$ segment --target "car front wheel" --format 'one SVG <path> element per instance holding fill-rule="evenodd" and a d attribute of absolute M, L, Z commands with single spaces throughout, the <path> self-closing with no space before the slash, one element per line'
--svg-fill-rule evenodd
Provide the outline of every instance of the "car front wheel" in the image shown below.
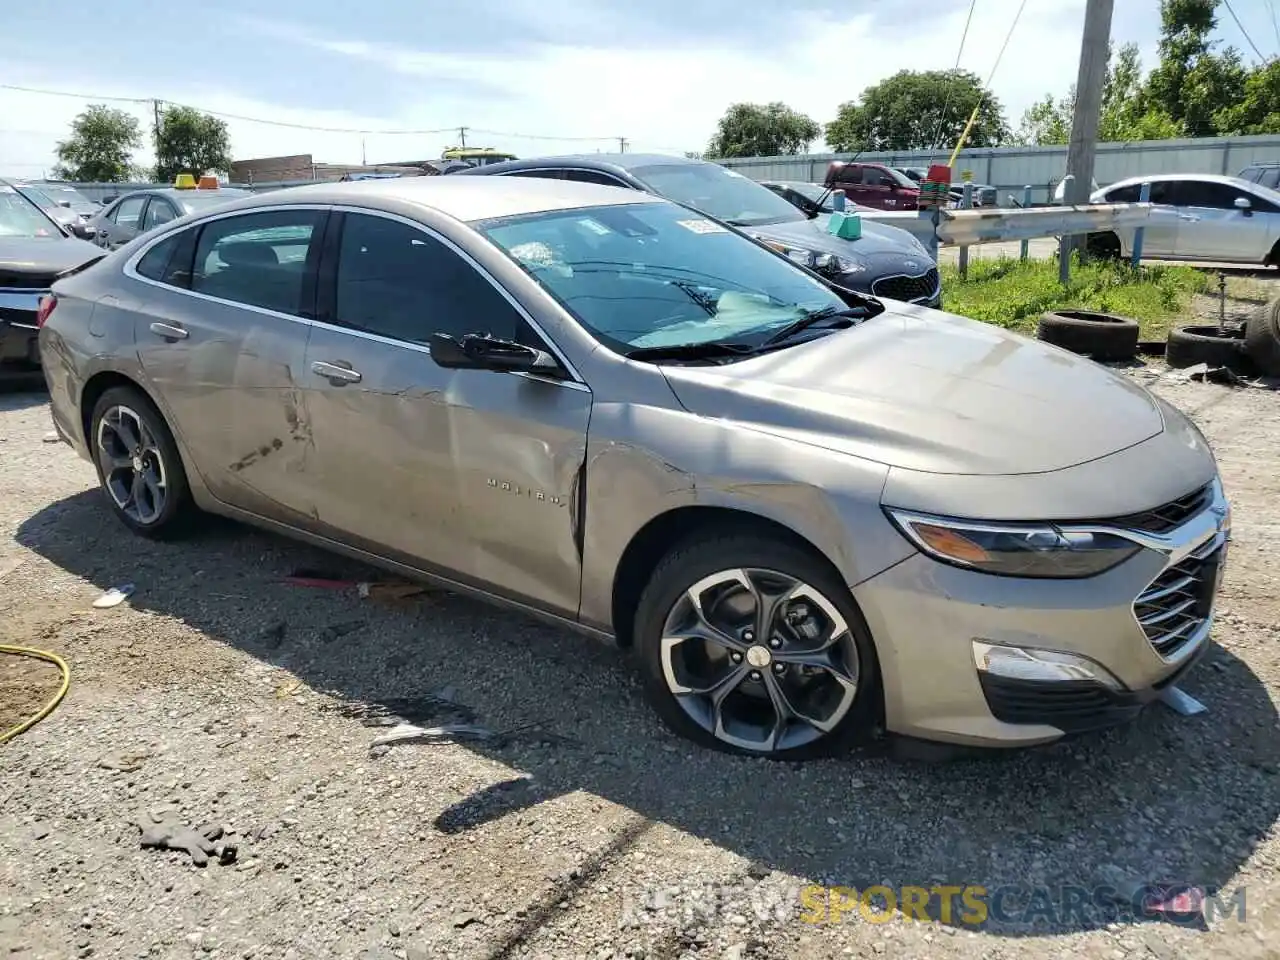
<path fill-rule="evenodd" d="M 841 578 L 821 559 L 785 540 L 751 534 L 732 534 L 694 540 L 674 549 L 657 568 L 638 605 L 634 637 L 645 689 L 659 714 L 673 730 L 693 740 L 722 750 L 790 760 L 841 753 L 873 734 L 878 716 L 879 680 L 875 651 L 865 624 Z"/>
<path fill-rule="evenodd" d="M 195 511 L 183 465 L 171 432 L 161 414 L 141 391 L 128 387 L 114 387 L 104 392 L 97 402 L 91 415 L 89 440 L 101 485 L 115 514 L 130 529 L 142 536 L 159 539 L 171 537 L 186 531 Z"/>

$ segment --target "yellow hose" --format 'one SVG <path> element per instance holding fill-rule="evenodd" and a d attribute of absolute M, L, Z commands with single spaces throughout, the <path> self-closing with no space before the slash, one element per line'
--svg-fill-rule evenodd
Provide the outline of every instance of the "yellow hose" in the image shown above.
<path fill-rule="evenodd" d="M 16 737 L 32 727 L 53 712 L 67 693 L 70 683 L 70 672 L 67 664 L 59 655 L 46 651 L 27 647 L 4 645 L 0 644 L 0 653 L 4 653 L 44 660 L 57 666 L 61 672 L 62 677 L 59 689 L 49 702 L 35 714 L 22 723 L 0 735 L 0 745 Z"/>

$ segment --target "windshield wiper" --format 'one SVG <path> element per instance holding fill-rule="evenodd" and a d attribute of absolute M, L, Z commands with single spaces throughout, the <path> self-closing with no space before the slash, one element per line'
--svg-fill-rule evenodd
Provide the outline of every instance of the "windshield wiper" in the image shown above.
<path fill-rule="evenodd" d="M 711 360 L 746 356 L 758 351 L 758 348 L 748 344 L 722 341 L 708 341 L 700 343 L 682 344 L 647 347 L 631 350 L 624 355 L 630 359 L 645 360 Z"/>
<path fill-rule="evenodd" d="M 716 316 L 717 304 L 715 299 L 697 288 L 694 284 L 687 281 L 673 279 L 666 282 L 679 289 L 687 295 L 693 303 L 702 309 L 711 317 Z"/>
<path fill-rule="evenodd" d="M 842 307 L 830 306 L 807 313 L 783 327 L 761 343 L 760 347 L 767 347 L 784 341 L 803 331 L 829 319 L 846 318 L 851 321 L 845 325 L 852 325 L 852 318 L 864 318 L 867 314 L 866 309 L 861 307 Z"/>

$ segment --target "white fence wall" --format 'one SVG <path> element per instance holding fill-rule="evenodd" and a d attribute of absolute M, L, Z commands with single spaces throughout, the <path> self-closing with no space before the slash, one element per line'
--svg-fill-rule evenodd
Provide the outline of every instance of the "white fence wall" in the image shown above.
<path fill-rule="evenodd" d="M 1094 177 L 1101 186 L 1130 176 L 1159 173 L 1206 173 L 1234 175 L 1253 161 L 1280 161 L 1280 135 L 1190 139 L 1099 144 Z M 1001 204 L 1009 192 L 1021 199 L 1025 185 L 1033 186 L 1033 202 L 1046 202 L 1066 169 L 1067 146 L 965 149 L 956 161 L 956 181 L 960 171 L 971 170 L 975 181 L 998 187 Z M 720 163 L 754 179 L 796 180 L 822 183 L 829 162 L 853 159 L 853 153 L 727 159 Z M 925 151 L 862 153 L 858 159 L 898 166 L 927 166 L 930 162 L 945 163 L 948 155 Z"/>

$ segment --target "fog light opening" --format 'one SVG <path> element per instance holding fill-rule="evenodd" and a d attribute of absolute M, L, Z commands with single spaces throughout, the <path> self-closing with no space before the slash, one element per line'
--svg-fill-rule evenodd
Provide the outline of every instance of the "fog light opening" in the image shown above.
<path fill-rule="evenodd" d="M 1099 664 L 1082 656 L 1060 652 L 973 640 L 972 647 L 975 664 L 978 672 L 1009 679 L 1039 682 L 1069 682 L 1092 681 L 1119 692 L 1125 688 L 1116 677 Z"/>

